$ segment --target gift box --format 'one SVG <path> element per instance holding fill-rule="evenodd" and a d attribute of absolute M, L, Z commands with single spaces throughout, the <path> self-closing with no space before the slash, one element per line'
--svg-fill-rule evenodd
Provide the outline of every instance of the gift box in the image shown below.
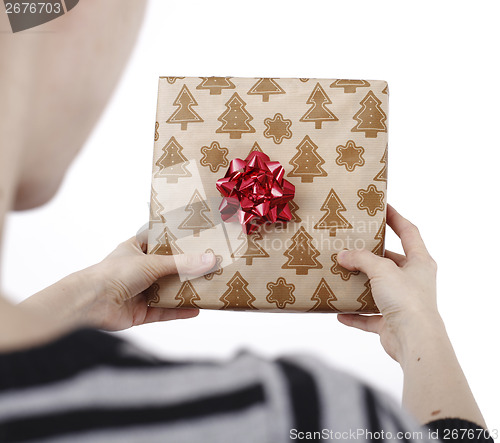
<path fill-rule="evenodd" d="M 206 275 L 182 274 L 163 277 L 148 290 L 149 306 L 241 310 L 324 312 L 377 312 L 367 275 L 342 268 L 335 259 L 341 249 L 366 248 L 379 255 L 384 254 L 387 171 L 388 87 L 386 81 L 298 78 L 166 77 L 160 77 L 156 118 L 148 246 L 148 253 L 172 255 L 211 252 L 216 256 L 216 266 Z"/>

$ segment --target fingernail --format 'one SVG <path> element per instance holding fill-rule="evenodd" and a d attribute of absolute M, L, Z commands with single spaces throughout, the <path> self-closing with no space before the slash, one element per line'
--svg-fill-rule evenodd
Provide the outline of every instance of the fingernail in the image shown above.
<path fill-rule="evenodd" d="M 202 254 L 201 260 L 203 264 L 208 264 L 212 263 L 214 255 L 211 253 L 206 253 Z"/>
<path fill-rule="evenodd" d="M 348 251 L 346 250 L 342 250 L 337 254 L 337 258 L 340 260 L 342 260 L 345 256 Z"/>

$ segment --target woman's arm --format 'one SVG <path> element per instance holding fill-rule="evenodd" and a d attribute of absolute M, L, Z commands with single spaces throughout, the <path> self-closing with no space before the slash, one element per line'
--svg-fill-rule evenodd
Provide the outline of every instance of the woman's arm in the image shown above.
<path fill-rule="evenodd" d="M 372 316 L 342 314 L 337 317 L 344 324 L 380 335 L 382 345 L 388 354 L 401 364 L 404 375 L 403 404 L 417 419 L 424 423 L 443 418 L 459 418 L 473 422 L 485 428 L 486 424 L 478 407 L 457 359 L 442 320 L 437 310 L 436 297 L 436 265 L 427 250 L 416 227 L 388 206 L 387 223 L 400 238 L 405 252 L 405 256 L 387 251 L 385 259 L 365 250 L 342 251 L 338 256 L 339 264 L 351 270 L 360 270 L 369 276 L 374 299 L 382 315 Z"/>

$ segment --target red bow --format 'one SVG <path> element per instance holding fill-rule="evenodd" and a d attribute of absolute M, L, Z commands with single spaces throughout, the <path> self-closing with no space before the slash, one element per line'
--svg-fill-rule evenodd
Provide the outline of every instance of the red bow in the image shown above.
<path fill-rule="evenodd" d="M 285 171 L 279 162 L 271 161 L 267 155 L 261 152 L 254 151 L 244 160 L 237 158 L 232 160 L 225 176 L 217 181 L 216 186 L 223 197 L 219 210 L 224 221 L 239 221 L 247 234 L 254 232 L 264 223 L 284 222 L 291 221 L 292 215 L 288 203 L 294 196 L 296 187 L 284 178 Z"/>

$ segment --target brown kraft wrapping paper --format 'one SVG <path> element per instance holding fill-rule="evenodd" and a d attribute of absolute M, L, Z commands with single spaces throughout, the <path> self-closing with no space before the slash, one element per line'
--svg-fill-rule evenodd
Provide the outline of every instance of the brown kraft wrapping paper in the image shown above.
<path fill-rule="evenodd" d="M 338 265 L 335 255 L 342 249 L 365 248 L 379 255 L 384 253 L 387 177 L 388 87 L 386 81 L 329 79 L 200 77 L 160 77 L 156 120 L 148 244 L 148 254 L 172 254 L 214 252 L 218 264 L 209 274 L 198 276 L 173 275 L 162 278 L 147 291 L 150 306 L 285 312 L 378 312 L 365 274 L 346 270 Z M 289 204 L 292 215 L 291 222 L 262 225 L 256 233 L 245 235 L 239 222 L 222 222 L 219 207 L 222 197 L 215 185 L 226 174 L 231 160 L 238 158 L 245 159 L 251 151 L 261 151 L 284 167 L 286 180 L 295 185 L 295 196 Z"/>

